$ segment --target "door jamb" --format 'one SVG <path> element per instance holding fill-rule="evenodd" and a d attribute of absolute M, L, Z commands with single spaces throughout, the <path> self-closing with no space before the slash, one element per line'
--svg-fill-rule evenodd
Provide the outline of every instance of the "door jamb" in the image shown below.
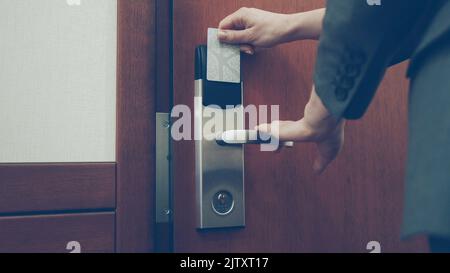
<path fill-rule="evenodd" d="M 155 218 L 154 207 L 155 171 L 155 121 L 156 105 L 155 101 L 156 87 L 155 79 L 156 65 L 155 57 L 156 51 L 156 6 L 154 0 L 118 0 L 117 87 L 117 133 L 116 140 L 117 178 L 116 191 L 117 195 L 116 206 L 116 252 L 154 252 L 154 227 L 153 223 Z"/>

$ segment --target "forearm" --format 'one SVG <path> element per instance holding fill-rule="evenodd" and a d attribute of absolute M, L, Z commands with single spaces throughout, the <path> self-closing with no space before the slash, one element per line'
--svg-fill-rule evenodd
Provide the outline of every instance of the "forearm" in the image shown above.
<path fill-rule="evenodd" d="M 321 36 L 323 24 L 323 20 L 325 16 L 325 10 L 327 9 L 323 8 L 305 12 L 293 14 L 288 15 L 287 33 L 285 38 L 286 42 L 289 42 L 299 40 L 318 40 Z"/>

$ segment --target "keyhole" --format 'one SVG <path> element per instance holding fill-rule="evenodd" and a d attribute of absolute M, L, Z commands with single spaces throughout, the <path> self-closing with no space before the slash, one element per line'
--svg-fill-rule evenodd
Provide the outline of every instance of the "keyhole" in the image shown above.
<path fill-rule="evenodd" d="M 221 194 L 218 196 L 219 202 L 220 202 L 222 206 L 223 205 L 228 201 L 226 200 L 227 198 L 225 194 Z"/>
<path fill-rule="evenodd" d="M 69 253 L 81 253 L 81 244 L 79 242 L 75 241 L 70 241 L 72 242 L 67 243 L 66 249 L 70 251 Z"/>

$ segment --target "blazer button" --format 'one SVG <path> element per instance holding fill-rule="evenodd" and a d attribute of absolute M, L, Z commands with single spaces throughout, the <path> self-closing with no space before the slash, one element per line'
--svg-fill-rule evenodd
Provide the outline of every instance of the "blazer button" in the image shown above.
<path fill-rule="evenodd" d="M 336 87 L 335 94 L 338 101 L 343 101 L 347 100 L 348 96 L 348 90 L 344 89 L 340 87 L 338 87 L 337 89 Z"/>

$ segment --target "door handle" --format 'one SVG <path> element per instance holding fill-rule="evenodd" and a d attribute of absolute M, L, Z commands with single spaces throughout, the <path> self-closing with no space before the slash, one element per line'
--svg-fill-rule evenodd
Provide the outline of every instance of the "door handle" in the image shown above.
<path fill-rule="evenodd" d="M 294 146 L 294 142 L 290 141 L 286 142 L 276 142 L 270 134 L 265 133 L 255 130 L 229 130 L 224 132 L 217 135 L 216 140 L 217 144 L 221 146 L 226 146 L 245 145 L 252 144 L 259 145 L 264 144 L 279 143 L 280 146 L 290 148 Z"/>

